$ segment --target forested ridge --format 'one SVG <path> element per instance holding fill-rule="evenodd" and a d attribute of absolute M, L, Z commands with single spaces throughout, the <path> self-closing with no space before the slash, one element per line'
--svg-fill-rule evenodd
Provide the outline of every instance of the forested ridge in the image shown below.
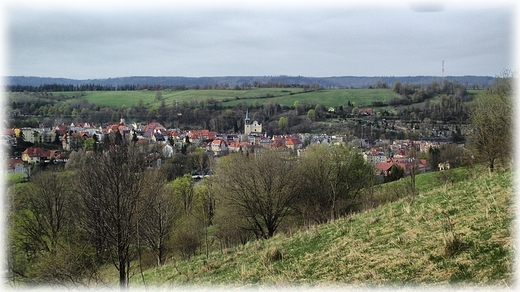
<path fill-rule="evenodd" d="M 388 84 L 392 84 L 398 81 L 402 83 L 417 84 L 428 84 L 434 81 L 439 82 L 443 80 L 460 83 L 469 88 L 484 88 L 488 86 L 492 83 L 494 77 L 486 76 L 447 76 L 443 77 L 435 76 L 383 76 L 379 77 L 365 76 L 310 77 L 298 76 L 234 76 L 212 77 L 165 77 L 143 76 L 124 77 L 101 79 L 91 79 L 81 80 L 62 78 L 55 78 L 24 76 L 9 76 L 5 77 L 5 85 L 14 90 L 19 90 L 24 87 L 31 88 L 37 88 L 42 85 L 49 84 L 64 86 L 63 88 L 55 87 L 53 91 L 72 91 L 64 89 L 77 88 L 84 86 L 88 86 L 88 88 L 101 88 L 113 90 L 119 89 L 124 90 L 131 88 L 155 86 L 195 88 L 207 88 L 215 86 L 233 88 L 237 87 L 252 86 L 260 84 L 286 85 L 299 86 L 316 84 L 322 87 L 327 88 L 331 87 L 336 88 L 367 88 L 374 85 L 379 81 Z"/>

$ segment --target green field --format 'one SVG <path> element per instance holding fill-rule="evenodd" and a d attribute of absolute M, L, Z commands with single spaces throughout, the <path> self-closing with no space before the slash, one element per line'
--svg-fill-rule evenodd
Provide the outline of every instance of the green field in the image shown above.
<path fill-rule="evenodd" d="M 295 101 L 314 105 L 321 104 L 327 107 L 335 107 L 346 105 L 349 101 L 355 105 L 361 107 L 371 106 L 373 101 L 380 101 L 387 102 L 398 95 L 390 89 L 326 89 L 318 91 L 311 91 L 305 92 L 299 88 L 255 88 L 248 90 L 193 90 L 175 91 L 167 90 L 162 92 L 163 99 L 166 105 L 174 105 L 177 100 L 178 104 L 195 102 L 199 103 L 205 100 L 213 99 L 220 102 L 223 107 L 234 106 L 241 101 L 251 105 L 256 104 L 277 103 L 286 106 L 294 106 Z M 78 99 L 85 99 L 90 103 L 98 105 L 119 106 L 127 106 L 137 105 L 141 100 L 144 106 L 160 105 L 162 101 L 156 100 L 156 91 L 141 90 L 139 91 L 95 91 L 85 92 L 84 96 Z M 33 94 L 13 93 L 8 93 L 9 99 L 19 102 L 33 102 L 37 99 Z M 78 101 L 73 96 L 79 93 L 69 92 L 56 92 L 52 94 L 59 99 L 60 95 L 69 102 Z M 44 101 L 50 101 L 50 98 L 43 98 Z"/>
<path fill-rule="evenodd" d="M 6 93 L 8 104 L 13 101 L 23 103 L 27 102 L 34 103 L 38 101 L 56 103 L 68 102 L 73 103 L 85 100 L 94 105 L 103 105 L 115 107 L 128 107 L 137 105 L 142 102 L 143 107 L 159 106 L 163 102 L 169 106 L 173 106 L 177 102 L 181 105 L 196 107 L 202 102 L 212 100 L 216 101 L 223 107 L 233 107 L 240 103 L 245 103 L 250 106 L 260 106 L 270 103 L 277 103 L 284 106 L 292 107 L 297 100 L 300 104 L 306 104 L 314 106 L 320 104 L 326 107 L 333 107 L 346 106 L 348 102 L 360 108 L 372 107 L 372 102 L 377 101 L 387 103 L 392 99 L 400 96 L 390 89 L 325 89 L 317 91 L 304 91 L 300 88 L 254 88 L 247 90 L 181 90 L 177 91 L 169 90 L 162 91 L 162 100 L 156 100 L 157 91 L 144 90 L 134 91 L 104 91 L 74 92 L 52 92 L 53 99 L 48 95 L 32 93 Z M 468 90 L 469 94 L 473 96 L 480 94 L 483 90 Z M 437 96 L 429 100 L 431 104 L 437 104 L 441 97 Z M 378 109 L 394 111 L 396 107 L 386 106 Z M 412 105 L 420 108 L 423 103 Z"/>
<path fill-rule="evenodd" d="M 277 103 L 286 106 L 293 106 L 295 101 L 302 103 L 312 104 L 316 105 L 321 104 L 327 107 L 337 107 L 342 105 L 345 106 L 349 101 L 353 104 L 359 107 L 370 107 L 373 101 L 378 101 L 387 102 L 393 98 L 400 96 L 390 89 L 324 89 L 324 90 L 301 93 L 270 98 L 259 99 L 260 104 L 269 103 Z M 226 103 L 232 105 L 238 101 Z M 250 104 L 254 103 L 254 100 L 247 103 Z"/>

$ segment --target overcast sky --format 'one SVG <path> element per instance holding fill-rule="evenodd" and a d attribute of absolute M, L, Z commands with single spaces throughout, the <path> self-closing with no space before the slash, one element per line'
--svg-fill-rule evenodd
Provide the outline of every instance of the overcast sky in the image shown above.
<path fill-rule="evenodd" d="M 505 69 L 515 70 L 516 17 L 514 1 L 500 0 L 479 2 L 471 1 L 366 1 L 353 4 L 342 4 L 349 1 L 192 1 L 188 4 L 174 4 L 170 1 L 97 1 L 48 1 L 8 0 L 3 3 L 4 32 L 5 38 L 3 75 L 16 75 L 81 79 L 133 76 L 232 76 L 245 75 L 260 76 L 271 75 L 334 76 L 389 76 L 442 75 L 442 61 L 445 75 L 498 75 Z"/>

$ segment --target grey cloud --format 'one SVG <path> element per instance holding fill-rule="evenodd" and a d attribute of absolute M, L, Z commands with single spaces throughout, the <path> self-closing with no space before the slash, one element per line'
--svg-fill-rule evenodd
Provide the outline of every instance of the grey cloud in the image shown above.
<path fill-rule="evenodd" d="M 141 11 L 130 10 L 101 12 L 55 11 L 51 14 L 29 9 L 10 10 L 8 24 L 10 54 L 9 67 L 13 75 L 32 75 L 81 78 L 112 77 L 134 75 L 174 75 L 197 76 L 222 75 L 275 75 L 279 74 L 327 76 L 336 75 L 414 75 L 437 74 L 440 62 L 444 59 L 459 63 L 457 74 L 496 74 L 496 67 L 506 67 L 511 59 L 512 12 L 502 8 L 483 11 L 465 10 L 447 10 L 437 13 L 414 13 L 410 10 L 384 9 L 299 9 L 287 10 L 267 9 L 251 10 L 227 8 L 219 9 L 148 9 Z M 489 64 L 487 69 L 475 62 Z"/>

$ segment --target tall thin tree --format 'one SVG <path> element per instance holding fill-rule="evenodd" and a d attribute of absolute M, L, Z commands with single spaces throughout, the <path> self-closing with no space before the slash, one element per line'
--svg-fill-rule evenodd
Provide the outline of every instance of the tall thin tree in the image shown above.
<path fill-rule="evenodd" d="M 145 166 L 143 154 L 139 153 L 138 148 L 123 140 L 116 144 L 113 136 L 111 140 L 112 145 L 105 151 L 91 154 L 87 163 L 78 173 L 80 179 L 76 185 L 81 198 L 81 209 L 83 216 L 81 223 L 82 227 L 91 234 L 100 253 L 106 249 L 115 266 L 119 272 L 120 289 L 128 288 L 130 262 L 133 258 L 131 247 L 136 237 L 137 206 L 142 198 L 142 193 L 145 180 Z"/>

